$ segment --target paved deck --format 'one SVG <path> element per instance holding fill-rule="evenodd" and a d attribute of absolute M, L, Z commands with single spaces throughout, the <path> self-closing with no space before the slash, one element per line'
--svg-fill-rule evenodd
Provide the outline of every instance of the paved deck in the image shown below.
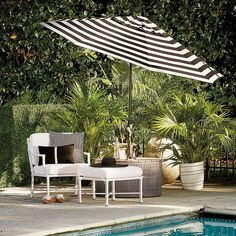
<path fill-rule="evenodd" d="M 205 185 L 203 191 L 189 191 L 181 189 L 181 185 L 177 183 L 173 185 L 167 185 L 163 186 L 163 191 L 161 197 L 144 198 L 144 204 L 138 203 L 138 199 L 118 199 L 115 201 L 110 201 L 110 207 L 104 207 L 104 197 L 99 197 L 94 201 L 90 195 L 83 196 L 83 203 L 78 205 L 77 199 L 74 195 L 72 186 L 54 187 L 55 193 L 63 193 L 65 197 L 65 203 L 42 204 L 42 197 L 46 194 L 42 190 L 46 187 L 44 186 L 37 186 L 37 192 L 32 200 L 29 195 L 29 187 L 21 188 L 0 189 L 0 235 L 8 236 L 9 235 L 46 235 L 60 232 L 85 229 L 91 227 L 101 226 L 120 223 L 135 220 L 168 215 L 197 211 L 205 205 L 217 207 L 229 207 L 236 210 L 236 185 Z"/>

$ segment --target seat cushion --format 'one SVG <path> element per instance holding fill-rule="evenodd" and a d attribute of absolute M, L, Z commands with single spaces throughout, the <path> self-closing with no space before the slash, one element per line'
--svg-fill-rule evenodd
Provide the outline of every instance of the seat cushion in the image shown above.
<path fill-rule="evenodd" d="M 85 164 L 80 163 L 82 164 L 49 164 L 45 165 L 45 168 L 44 170 L 44 168 L 44 166 L 36 166 L 33 168 L 35 176 L 36 175 L 46 175 L 44 174 L 53 175 L 62 175 L 75 176 L 77 175 L 79 171 L 79 167 L 87 165 L 87 164 L 83 163 Z M 47 174 L 45 171 L 44 171 L 46 169 Z"/>
<path fill-rule="evenodd" d="M 105 179 L 125 178 L 129 178 L 138 177 L 142 176 L 143 171 L 142 170 L 140 167 L 132 166 L 123 167 L 111 168 L 101 168 L 93 167 L 86 165 L 88 166 L 80 166 L 79 168 L 79 172 L 80 176 L 91 178 L 95 178 L 104 180 Z"/>

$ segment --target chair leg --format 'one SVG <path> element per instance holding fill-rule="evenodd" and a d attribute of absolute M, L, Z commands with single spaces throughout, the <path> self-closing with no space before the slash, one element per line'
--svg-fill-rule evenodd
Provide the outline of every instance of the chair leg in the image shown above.
<path fill-rule="evenodd" d="M 47 178 L 47 195 L 50 196 L 50 177 L 49 176 L 45 177 Z"/>
<path fill-rule="evenodd" d="M 78 202 L 81 203 L 82 203 L 82 194 L 81 190 L 82 192 L 81 187 L 81 179 L 79 175 L 77 178 L 77 183 L 78 197 Z"/>
<path fill-rule="evenodd" d="M 31 199 L 33 197 L 34 191 L 34 177 L 35 176 L 31 175 Z"/>

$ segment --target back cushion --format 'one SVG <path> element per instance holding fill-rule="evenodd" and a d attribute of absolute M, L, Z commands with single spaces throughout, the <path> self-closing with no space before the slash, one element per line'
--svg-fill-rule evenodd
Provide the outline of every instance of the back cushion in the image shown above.
<path fill-rule="evenodd" d="M 41 154 L 45 154 L 45 164 L 53 164 L 55 163 L 54 152 L 54 147 L 46 146 L 38 146 L 39 152 Z M 42 158 L 39 158 L 39 165 L 42 165 Z"/>
<path fill-rule="evenodd" d="M 69 145 L 61 146 L 57 147 L 57 153 L 58 163 L 74 163 L 74 154 L 73 156 L 74 148 L 74 144 Z"/>

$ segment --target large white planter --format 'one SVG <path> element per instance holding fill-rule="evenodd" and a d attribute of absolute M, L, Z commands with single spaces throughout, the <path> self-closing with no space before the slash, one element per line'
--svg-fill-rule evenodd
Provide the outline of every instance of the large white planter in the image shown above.
<path fill-rule="evenodd" d="M 163 179 L 162 183 L 165 184 L 169 184 L 174 183 L 179 176 L 179 166 L 178 164 L 176 165 L 175 161 L 169 159 L 174 156 L 172 151 L 167 149 L 162 151 L 158 150 L 158 148 L 160 148 L 167 144 L 173 143 L 171 141 L 171 140 L 165 138 L 159 139 L 155 138 L 157 137 L 152 137 L 149 141 L 146 149 L 144 155 L 146 157 L 152 157 L 161 158 L 162 160 L 162 175 Z M 177 145 L 176 148 L 178 149 Z"/>
<path fill-rule="evenodd" d="M 176 166 L 175 161 L 162 158 L 162 172 L 163 180 L 163 184 L 169 184 L 174 183 L 179 176 L 180 175 L 179 164 L 177 165 Z"/>
<path fill-rule="evenodd" d="M 180 176 L 182 184 L 183 189 L 190 190 L 202 190 L 204 182 L 204 162 L 202 161 L 203 162 L 193 163 L 180 164 Z"/>

